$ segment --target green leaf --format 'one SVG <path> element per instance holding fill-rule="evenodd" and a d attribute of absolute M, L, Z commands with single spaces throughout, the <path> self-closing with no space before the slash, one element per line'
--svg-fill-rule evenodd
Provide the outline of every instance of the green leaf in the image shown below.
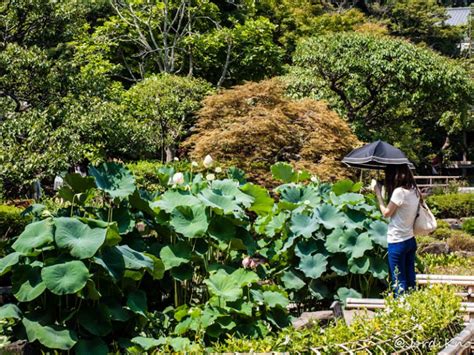
<path fill-rule="evenodd" d="M 84 287 L 90 275 L 87 268 L 82 261 L 78 261 L 76 260 L 50 266 L 44 267 L 41 272 L 41 276 L 48 289 L 53 293 L 57 295 L 62 295 L 76 293 Z"/>
<path fill-rule="evenodd" d="M 153 269 L 152 271 L 148 270 L 148 271 L 153 278 L 155 280 L 159 280 L 163 278 L 164 277 L 165 269 L 164 263 L 158 258 L 151 254 L 145 253 L 143 254 L 153 260 Z"/>
<path fill-rule="evenodd" d="M 131 195 L 135 190 L 135 179 L 128 169 L 127 169 L 122 165 L 110 162 L 104 163 L 98 167 L 89 167 L 89 174 L 95 177 L 97 187 L 107 193 L 113 198 L 118 198 L 122 199 Z"/>
<path fill-rule="evenodd" d="M 15 265 L 19 262 L 19 258 L 21 254 L 17 252 L 13 252 L 0 259 L 0 276 L 3 275 L 11 270 L 11 267 Z"/>
<path fill-rule="evenodd" d="M 209 224 L 208 219 L 204 205 L 194 205 L 192 206 L 179 206 L 174 209 L 171 215 L 171 219 L 170 224 L 174 228 L 176 232 L 183 235 L 188 238 L 192 238 L 201 236 L 205 234 L 207 230 Z"/>
<path fill-rule="evenodd" d="M 332 191 L 338 196 L 348 192 L 351 192 L 354 185 L 354 184 L 351 180 L 347 179 L 343 180 L 341 180 L 335 183 L 332 188 Z"/>
<path fill-rule="evenodd" d="M 318 230 L 320 225 L 317 219 L 313 217 L 310 217 L 306 215 L 298 213 L 292 214 L 290 230 L 297 236 L 302 236 L 306 238 L 310 238 L 314 232 Z"/>
<path fill-rule="evenodd" d="M 122 254 L 118 248 L 114 246 L 115 247 L 107 247 L 102 249 L 101 253 L 92 259 L 94 263 L 99 265 L 106 270 L 109 275 L 116 281 L 120 279 L 123 275 L 125 268 L 125 264 L 124 259 Z"/>
<path fill-rule="evenodd" d="M 108 319 L 108 315 L 103 308 L 97 307 L 86 307 L 88 308 L 81 309 L 78 315 L 78 321 L 81 326 L 93 335 L 103 337 L 107 335 L 112 331 L 112 327 L 111 323 Z"/>
<path fill-rule="evenodd" d="M 340 228 L 344 227 L 345 219 L 344 215 L 339 212 L 336 207 L 327 204 L 323 204 L 316 209 L 315 213 L 315 217 L 319 223 L 323 224 L 326 229 L 331 229 Z"/>
<path fill-rule="evenodd" d="M 74 348 L 76 355 L 108 355 L 108 348 L 106 343 L 97 337 L 88 340 L 84 339 L 79 340 Z"/>
<path fill-rule="evenodd" d="M 43 326 L 38 322 L 30 320 L 25 317 L 22 321 L 26 331 L 28 339 L 31 342 L 38 340 L 43 345 L 48 348 L 53 349 L 69 350 L 76 344 L 78 339 L 76 333 L 72 330 L 55 325 L 49 325 Z"/>
<path fill-rule="evenodd" d="M 279 162 L 271 166 L 271 169 L 272 175 L 275 180 L 279 180 L 285 183 L 289 183 L 294 182 L 297 180 L 297 173 L 296 173 L 291 165 L 287 163 L 281 162 Z"/>
<path fill-rule="evenodd" d="M 362 257 L 367 250 L 373 249 L 372 243 L 367 233 L 358 234 L 357 232 L 352 230 L 353 231 L 346 231 L 340 239 L 342 250 L 349 256 L 353 258 L 357 258 Z"/>
<path fill-rule="evenodd" d="M 330 260 L 330 269 L 334 271 L 338 276 L 344 276 L 349 274 L 348 261 L 346 255 L 341 253 L 333 254 Z"/>
<path fill-rule="evenodd" d="M 214 215 L 211 220 L 209 225 L 208 232 L 210 236 L 218 241 L 225 242 L 230 242 L 236 235 L 236 227 L 231 220 L 225 217 L 217 215 Z"/>
<path fill-rule="evenodd" d="M 370 263 L 369 272 L 376 278 L 381 279 L 385 279 L 388 275 L 388 264 L 386 260 L 377 256 L 370 256 L 369 259 L 370 259 Z"/>
<path fill-rule="evenodd" d="M 91 258 L 103 244 L 105 240 L 107 232 L 107 228 L 93 228 L 79 220 L 75 218 L 64 217 L 54 218 L 56 228 L 55 231 L 55 241 L 59 248 L 68 249 L 71 255 L 77 258 L 82 259 Z"/>
<path fill-rule="evenodd" d="M 164 193 L 158 201 L 151 203 L 151 207 L 154 208 L 158 207 L 162 210 L 166 211 L 167 213 L 171 213 L 176 207 L 181 206 L 187 206 L 189 207 L 195 205 L 201 204 L 201 201 L 197 198 L 189 193 L 184 191 L 169 190 Z"/>
<path fill-rule="evenodd" d="M 111 320 L 125 322 L 129 320 L 131 316 L 131 312 L 123 307 L 121 303 L 115 298 L 110 297 L 103 300 L 103 303 L 108 314 Z"/>
<path fill-rule="evenodd" d="M 241 187 L 241 190 L 245 193 L 253 197 L 254 199 L 253 203 L 248 209 L 258 214 L 264 214 L 271 213 L 274 205 L 274 200 L 270 197 L 269 193 L 265 188 L 251 183 L 248 183 Z"/>
<path fill-rule="evenodd" d="M 254 198 L 251 196 L 241 191 L 240 187 L 238 182 L 227 179 L 222 180 L 214 180 L 211 185 L 212 191 L 219 191 L 221 195 L 229 197 L 233 199 L 238 203 L 244 205 L 242 206 L 249 207 L 254 202 Z"/>
<path fill-rule="evenodd" d="M 40 248 L 53 242 L 53 223 L 52 219 L 48 218 L 37 222 L 30 223 L 20 235 L 12 246 L 13 249 L 21 254 L 26 255 L 31 255 L 34 251 L 36 249 Z"/>
<path fill-rule="evenodd" d="M 304 287 L 306 284 L 294 271 L 290 270 L 291 271 L 286 271 L 284 272 L 282 278 L 281 276 L 281 280 L 285 286 L 286 289 L 291 289 L 298 290 Z"/>
<path fill-rule="evenodd" d="M 174 267 L 176 267 L 182 264 L 190 262 L 191 258 L 191 253 L 192 251 L 189 243 L 179 242 L 174 245 L 169 245 L 162 248 L 160 252 L 160 257 L 165 267 L 165 270 L 168 270 Z"/>
<path fill-rule="evenodd" d="M 295 248 L 295 254 L 299 257 L 301 258 L 305 256 L 308 256 L 320 250 L 317 241 L 313 239 L 308 239 L 310 240 L 302 240 L 298 242 Z"/>
<path fill-rule="evenodd" d="M 29 302 L 35 299 L 43 293 L 46 288 L 46 286 L 42 279 L 41 274 L 41 267 L 32 267 L 29 265 L 20 265 L 13 270 L 12 281 L 12 290 L 15 297 L 21 302 Z"/>
<path fill-rule="evenodd" d="M 64 186 L 58 191 L 58 195 L 66 201 L 77 204 L 77 203 L 82 204 L 90 197 L 92 196 L 91 190 L 96 187 L 95 180 L 94 178 L 89 176 L 85 177 L 77 173 L 72 173 L 66 175 L 64 179 Z"/>
<path fill-rule="evenodd" d="M 191 280 L 193 276 L 194 270 L 194 269 L 191 264 L 183 264 L 181 265 L 176 267 L 172 269 L 171 270 L 171 276 L 177 280 L 180 281 Z"/>
<path fill-rule="evenodd" d="M 362 294 L 351 288 L 342 287 L 338 289 L 335 298 L 341 301 L 345 304 L 348 297 L 349 298 L 362 298 Z"/>
<path fill-rule="evenodd" d="M 220 297 L 228 301 L 235 301 L 242 296 L 242 289 L 229 274 L 227 274 L 224 270 L 220 269 L 216 273 L 211 275 L 208 279 L 204 280 L 204 282 L 208 287 L 209 292 L 213 295 Z"/>
<path fill-rule="evenodd" d="M 352 258 L 348 260 L 349 271 L 354 274 L 364 274 L 369 270 L 370 262 L 369 258 L 367 257 L 361 257 L 357 258 Z"/>
<path fill-rule="evenodd" d="M 343 235 L 345 234 L 341 228 L 336 228 L 328 235 L 325 242 L 325 246 L 328 251 L 332 253 L 336 253 L 341 252 L 344 250 L 341 246 L 341 240 Z"/>
<path fill-rule="evenodd" d="M 318 279 L 326 270 L 328 264 L 327 257 L 322 254 L 316 254 L 314 255 L 310 255 L 302 257 L 298 266 L 298 269 L 302 271 L 306 276 L 314 279 Z"/>
<path fill-rule="evenodd" d="M 146 294 L 144 291 L 140 290 L 134 290 L 128 294 L 127 301 L 127 305 L 130 310 L 131 311 L 137 314 L 139 314 L 145 317 L 146 317 L 147 307 L 147 299 Z"/>
<path fill-rule="evenodd" d="M 331 293 L 330 293 L 328 288 L 321 280 L 317 280 L 313 279 L 312 281 L 311 279 L 309 286 L 309 290 L 311 294 L 315 299 L 320 300 L 330 297 Z"/>
<path fill-rule="evenodd" d="M 282 293 L 273 291 L 264 291 L 263 294 L 263 300 L 266 305 L 271 308 L 280 307 L 285 308 L 288 306 L 289 302 L 288 298 L 283 295 Z"/>
<path fill-rule="evenodd" d="M 270 237 L 274 237 L 277 233 L 281 232 L 285 225 L 288 218 L 288 214 L 284 212 L 279 213 L 279 214 L 271 216 L 271 220 L 269 222 L 265 227 L 265 234 Z"/>
<path fill-rule="evenodd" d="M 117 249 L 122 256 L 125 269 L 137 270 L 146 269 L 152 271 L 154 270 L 154 263 L 152 259 L 141 252 L 135 250 L 131 248 L 127 245 L 121 245 L 113 247 Z"/>
<path fill-rule="evenodd" d="M 256 273 L 252 271 L 246 270 L 242 268 L 238 268 L 240 269 L 235 270 L 231 275 L 232 280 L 240 287 L 242 287 L 247 286 L 260 280 L 260 279 Z"/>
<path fill-rule="evenodd" d="M 22 319 L 22 313 L 20 309 L 15 304 L 9 303 L 0 307 L 0 319 Z"/>
<path fill-rule="evenodd" d="M 368 231 L 368 233 L 372 241 L 377 244 L 383 247 L 383 248 L 387 248 L 388 247 L 387 240 L 387 231 L 388 227 L 386 223 L 381 221 L 375 221 L 370 224 Z"/>
<path fill-rule="evenodd" d="M 161 345 L 167 344 L 166 343 L 166 339 L 162 338 L 158 339 L 143 337 L 139 336 L 131 339 L 132 343 L 139 345 L 144 351 L 148 351 Z"/>

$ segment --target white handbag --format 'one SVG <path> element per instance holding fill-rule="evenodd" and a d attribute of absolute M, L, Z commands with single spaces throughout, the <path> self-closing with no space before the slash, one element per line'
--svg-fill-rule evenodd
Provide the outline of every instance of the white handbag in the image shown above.
<path fill-rule="evenodd" d="M 420 196 L 420 200 L 418 205 L 417 214 L 414 222 L 413 229 L 414 235 L 427 235 L 434 231 L 437 227 L 436 219 L 423 199 L 420 191 L 418 190 Z"/>

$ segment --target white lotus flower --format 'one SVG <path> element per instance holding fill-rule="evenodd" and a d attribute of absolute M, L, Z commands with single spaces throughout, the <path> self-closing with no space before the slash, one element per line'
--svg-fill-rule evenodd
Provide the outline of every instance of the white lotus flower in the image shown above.
<path fill-rule="evenodd" d="M 216 178 L 214 174 L 210 173 L 212 174 L 207 174 L 206 176 L 206 180 L 211 181 L 215 180 L 215 178 Z"/>
<path fill-rule="evenodd" d="M 205 168 L 210 168 L 213 164 L 214 161 L 213 160 L 211 156 L 210 155 L 206 155 L 206 156 L 203 161 L 203 164 Z"/>
<path fill-rule="evenodd" d="M 183 173 L 179 172 L 173 175 L 172 180 L 173 183 L 176 184 L 180 185 L 184 183 L 184 177 Z"/>
<path fill-rule="evenodd" d="M 175 161 L 179 161 L 179 158 L 178 157 L 174 157 L 173 160 Z"/>
<path fill-rule="evenodd" d="M 313 183 L 317 183 L 319 181 L 318 177 L 313 175 L 312 177 L 311 175 L 311 180 Z"/>
<path fill-rule="evenodd" d="M 221 173 L 222 172 L 222 168 L 220 167 L 216 167 L 215 169 L 215 173 Z"/>
<path fill-rule="evenodd" d="M 198 163 L 196 161 L 192 161 L 191 164 L 192 167 L 198 167 Z"/>

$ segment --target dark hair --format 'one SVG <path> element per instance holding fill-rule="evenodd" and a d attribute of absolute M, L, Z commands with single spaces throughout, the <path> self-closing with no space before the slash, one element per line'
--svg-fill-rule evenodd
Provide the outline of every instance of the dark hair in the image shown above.
<path fill-rule="evenodd" d="M 406 189 L 417 188 L 417 186 L 413 175 L 407 164 L 403 164 L 399 165 L 388 165 L 385 170 L 385 186 L 387 193 L 388 199 L 389 201 L 395 188 L 402 187 Z"/>

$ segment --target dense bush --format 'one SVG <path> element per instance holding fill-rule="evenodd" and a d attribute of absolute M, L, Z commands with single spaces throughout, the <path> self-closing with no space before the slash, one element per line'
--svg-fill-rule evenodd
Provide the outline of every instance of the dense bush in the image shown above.
<path fill-rule="evenodd" d="M 427 203 L 437 218 L 459 218 L 473 216 L 474 214 L 474 194 L 464 193 L 456 193 L 458 194 L 434 195 L 427 198 Z"/>
<path fill-rule="evenodd" d="M 189 150 L 191 158 L 200 160 L 209 153 L 227 166 L 234 165 L 247 171 L 252 180 L 269 184 L 273 183 L 268 168 L 277 161 L 291 162 L 298 169 L 307 170 L 325 180 L 347 177 L 349 172 L 340 162 L 343 156 L 359 143 L 348 126 L 338 115 L 327 108 L 326 103 L 310 100 L 292 101 L 283 95 L 283 85 L 278 78 L 257 83 L 249 83 L 226 90 L 205 99 L 203 107 L 198 113 L 198 119 L 194 134 L 184 142 L 184 147 Z"/>
<path fill-rule="evenodd" d="M 444 254 L 431 254 L 427 253 L 419 256 L 420 265 L 422 266 L 421 273 L 434 274 L 461 275 L 472 275 L 472 270 L 474 270 L 474 257 L 468 257 L 454 253 Z"/>
<path fill-rule="evenodd" d="M 2 240 L 6 240 L 12 237 L 19 235 L 24 228 L 28 222 L 28 218 L 21 215 L 22 210 L 16 207 L 7 205 L 0 205 L 0 237 Z"/>
<path fill-rule="evenodd" d="M 390 296 L 386 298 L 386 308 L 377 312 L 375 317 L 371 319 L 362 314 L 356 317 L 350 325 L 340 322 L 323 327 L 316 323 L 307 329 L 297 329 L 289 328 L 275 336 L 270 336 L 258 340 L 231 338 L 222 343 L 214 344 L 212 349 L 219 353 L 246 352 L 291 352 L 307 353 L 318 351 L 325 354 L 335 354 L 352 350 L 356 353 L 365 353 L 370 351 L 390 353 L 396 350 L 402 350 L 410 352 L 430 353 L 439 351 L 451 337 L 462 329 L 462 318 L 459 310 L 461 299 L 454 295 L 453 289 L 443 285 L 435 285 L 412 293 L 404 298 L 396 299 Z"/>
<path fill-rule="evenodd" d="M 457 231 L 457 233 L 453 233 L 453 234 L 447 241 L 450 250 L 455 251 L 470 251 L 474 252 L 474 238 L 471 234 L 465 233 L 461 231 Z"/>
<path fill-rule="evenodd" d="M 67 203 L 53 215 L 44 206 L 35 205 L 29 210 L 35 221 L 27 226 L 13 244 L 13 252 L 0 259 L 0 275 L 11 274 L 13 293 L 17 303 L 7 304 L 0 309 L 0 318 L 7 319 L 2 325 L 1 334 L 9 336 L 11 340 L 26 339 L 43 349 L 115 351 L 143 351 L 159 346 L 179 351 L 208 345 L 229 335 L 261 338 L 288 325 L 291 320 L 286 307 L 291 299 L 310 303 L 366 294 L 387 277 L 387 266 L 384 260 L 386 224 L 382 221 L 373 199 L 357 193 L 360 185 L 347 180 L 332 185 L 309 180 L 309 173 L 295 171 L 288 165 L 280 163 L 272 167 L 273 177 L 286 183 L 274 190 L 274 197 L 264 188 L 245 181 L 243 172 L 233 168 L 221 173 L 227 178 L 217 179 L 213 173 L 178 172 L 171 166 L 162 166 L 158 171 L 162 176 L 157 194 L 136 190 L 134 176 L 119 164 L 108 163 L 91 169 L 89 178 L 72 173 L 65 177 L 65 184 L 58 194 Z"/>
<path fill-rule="evenodd" d="M 473 217 L 465 219 L 462 223 L 462 229 L 466 232 L 472 234 L 470 235 L 474 235 L 474 219 Z"/>

